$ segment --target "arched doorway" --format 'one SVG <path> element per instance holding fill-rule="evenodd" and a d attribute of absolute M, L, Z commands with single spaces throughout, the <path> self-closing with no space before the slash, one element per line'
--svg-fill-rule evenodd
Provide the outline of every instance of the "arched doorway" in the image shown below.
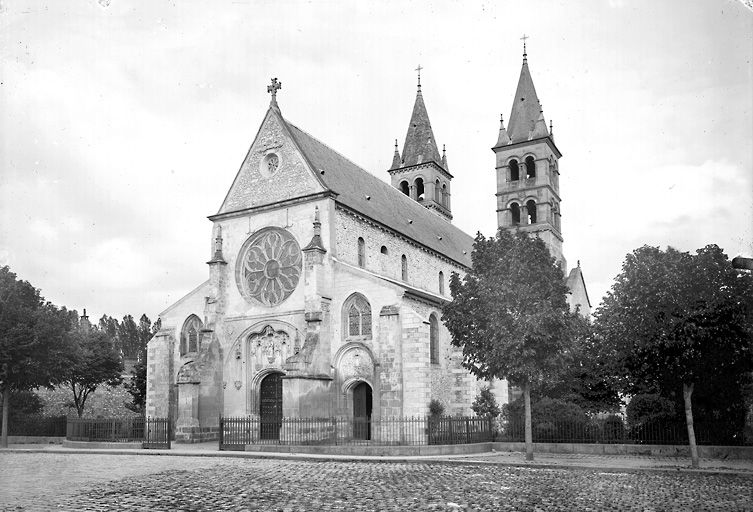
<path fill-rule="evenodd" d="M 263 378 L 260 384 L 260 397 L 259 404 L 260 426 L 260 439 L 279 439 L 280 431 L 282 423 L 282 373 L 272 373 Z"/>
<path fill-rule="evenodd" d="M 366 382 L 361 382 L 353 388 L 353 405 L 354 427 L 354 439 L 370 440 L 370 423 L 372 412 L 372 391 L 370 386 Z"/>

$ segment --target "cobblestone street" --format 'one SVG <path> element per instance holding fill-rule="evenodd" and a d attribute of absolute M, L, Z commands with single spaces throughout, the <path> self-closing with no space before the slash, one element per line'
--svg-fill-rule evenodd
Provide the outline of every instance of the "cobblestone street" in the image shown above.
<path fill-rule="evenodd" d="M 556 469 L 486 465 L 425 463 L 322 462 L 287 460 L 44 453 L 2 453 L 0 457 L 0 510 L 272 510 L 276 511 L 321 510 L 580 510 L 753 510 L 753 478 L 749 475 L 672 472 L 604 472 L 597 469 Z"/>

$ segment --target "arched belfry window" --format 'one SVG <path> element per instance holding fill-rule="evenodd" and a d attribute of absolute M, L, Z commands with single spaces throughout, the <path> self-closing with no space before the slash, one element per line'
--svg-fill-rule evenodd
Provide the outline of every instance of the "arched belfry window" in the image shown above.
<path fill-rule="evenodd" d="M 440 295 L 444 295 L 445 291 L 444 275 L 442 271 L 440 271 L 438 277 L 439 287 L 439 291 Z"/>
<path fill-rule="evenodd" d="M 430 362 L 433 364 L 439 364 L 439 350 L 438 329 L 439 331 L 438 321 L 435 314 L 431 313 L 429 321 L 430 333 Z"/>
<path fill-rule="evenodd" d="M 202 323 L 198 316 L 194 315 L 190 315 L 186 320 L 181 331 L 180 348 L 180 355 L 199 351 L 199 338 L 202 327 Z"/>
<path fill-rule="evenodd" d="M 359 236 L 358 241 L 358 267 L 365 267 L 366 257 L 365 246 L 365 242 L 363 238 Z"/>
<path fill-rule="evenodd" d="M 422 178 L 417 177 L 414 182 L 416 197 L 416 201 L 423 201 L 425 198 L 424 182 Z"/>
<path fill-rule="evenodd" d="M 442 205 L 446 207 L 447 208 L 449 208 L 449 203 L 448 199 L 447 186 L 446 184 L 443 184 L 442 189 Z"/>
<path fill-rule="evenodd" d="M 371 308 L 369 303 L 364 296 L 359 293 L 354 293 L 344 302 L 343 309 L 343 329 L 347 338 L 357 337 L 361 339 L 370 339 L 372 335 L 372 321 Z"/>
<path fill-rule="evenodd" d="M 536 175 L 535 159 L 532 156 L 528 156 L 525 160 L 526 172 L 526 177 L 529 178 L 534 178 Z"/>
<path fill-rule="evenodd" d="M 408 279 L 408 264 L 406 255 L 403 254 L 401 258 L 401 276 L 402 280 L 407 281 Z"/>
<path fill-rule="evenodd" d="M 520 206 L 516 203 L 512 203 L 510 206 L 511 217 L 512 219 L 512 224 L 515 225 L 520 224 Z"/>
<path fill-rule="evenodd" d="M 537 221 L 537 209 L 536 204 L 534 200 L 530 200 L 526 202 L 526 206 L 528 214 L 528 224 L 535 224 Z"/>
<path fill-rule="evenodd" d="M 402 181 L 399 186 L 402 193 L 408 196 L 410 195 L 410 191 L 408 182 L 406 181 Z"/>
<path fill-rule="evenodd" d="M 436 179 L 435 183 L 434 200 L 436 203 L 441 204 L 443 203 L 442 198 L 442 191 L 439 179 Z"/>
<path fill-rule="evenodd" d="M 517 160 L 512 160 L 509 162 L 510 174 L 510 181 L 518 181 L 519 179 L 519 166 Z"/>

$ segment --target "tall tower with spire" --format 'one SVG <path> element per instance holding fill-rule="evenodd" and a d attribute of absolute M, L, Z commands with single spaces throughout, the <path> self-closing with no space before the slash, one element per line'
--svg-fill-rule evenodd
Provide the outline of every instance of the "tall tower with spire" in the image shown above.
<path fill-rule="evenodd" d="M 422 94 L 420 78 L 421 65 L 419 68 L 417 93 L 412 114 L 404 143 L 402 156 L 398 149 L 398 143 L 396 139 L 392 163 L 389 172 L 393 186 L 448 221 L 452 220 L 451 207 L 451 181 L 453 177 L 449 171 L 444 145 L 441 157 L 431 126 Z"/>
<path fill-rule="evenodd" d="M 553 256 L 565 272 L 567 267 L 562 251 L 561 214 L 560 205 L 558 160 L 562 155 L 555 144 L 551 125 L 547 127 L 542 108 L 532 80 L 528 64 L 524 37 L 523 63 L 507 129 L 502 118 L 498 139 L 493 149 L 496 156 L 497 186 L 497 215 L 499 228 L 517 229 L 536 234 L 544 240 Z"/>

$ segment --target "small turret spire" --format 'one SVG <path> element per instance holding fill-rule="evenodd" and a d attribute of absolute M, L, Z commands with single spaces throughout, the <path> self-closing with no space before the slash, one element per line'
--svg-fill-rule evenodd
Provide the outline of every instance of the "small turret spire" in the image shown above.
<path fill-rule="evenodd" d="M 450 171 L 449 170 L 446 153 L 446 146 L 447 145 L 443 144 L 442 157 L 441 164 L 442 162 L 442 166 L 446 171 Z"/>
<path fill-rule="evenodd" d="M 394 150 L 392 163 L 390 169 L 390 170 L 394 169 L 398 169 L 401 165 L 402 163 L 400 155 L 398 148 L 398 141 L 399 140 L 395 139 L 395 146 Z"/>
<path fill-rule="evenodd" d="M 322 253 L 326 253 L 326 250 L 323 246 L 321 235 L 321 226 L 319 210 L 318 206 L 316 206 L 315 209 L 314 219 L 313 223 L 314 233 L 311 240 L 307 246 L 301 250 L 305 252 L 313 251 Z"/>
<path fill-rule="evenodd" d="M 496 146 L 500 146 L 510 144 L 511 140 L 505 128 L 504 123 L 503 116 L 501 113 L 500 118 L 500 127 L 499 134 Z"/>

